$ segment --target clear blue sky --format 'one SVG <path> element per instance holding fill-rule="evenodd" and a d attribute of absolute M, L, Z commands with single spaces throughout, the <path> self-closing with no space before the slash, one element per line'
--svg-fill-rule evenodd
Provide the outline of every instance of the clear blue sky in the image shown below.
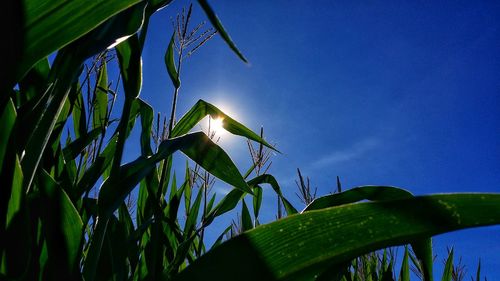
<path fill-rule="evenodd" d="M 418 194 L 450 192 L 500 192 L 500 1 L 370 1 L 360 4 L 347 1 L 310 1 L 282 1 L 210 1 L 213 7 L 236 43 L 251 63 L 247 65 L 238 60 L 218 36 L 209 42 L 184 64 L 178 114 L 186 112 L 200 97 L 228 109 L 241 121 L 256 131 L 264 125 L 267 140 L 275 144 L 283 154 L 274 157 L 271 171 L 278 179 L 289 198 L 294 200 L 296 168 L 300 168 L 320 194 L 331 192 L 335 185 L 334 176 L 340 176 L 344 187 L 371 184 L 400 186 Z M 170 19 L 187 2 L 176 1 L 153 17 L 144 53 L 144 84 L 141 96 L 162 113 L 170 111 L 172 88 L 162 59 L 172 31 Z M 471 272 L 475 271 L 478 257 L 482 259 L 483 270 L 491 280 L 500 274 L 500 227 L 489 227 L 458 232 L 436 237 L 435 244 L 440 264 L 447 245 L 453 245 Z M 244 170 L 248 159 L 245 141 L 224 135 L 221 144 Z M 274 214 L 274 196 L 269 191 L 264 211 Z M 195 3 L 193 23 L 206 19 L 200 7 Z"/>

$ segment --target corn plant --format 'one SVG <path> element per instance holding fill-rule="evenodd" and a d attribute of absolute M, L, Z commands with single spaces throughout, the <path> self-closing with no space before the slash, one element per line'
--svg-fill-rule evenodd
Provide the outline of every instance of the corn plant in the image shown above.
<path fill-rule="evenodd" d="M 168 0 L 60 1 L 23 0 L 10 2 L 2 11 L 4 18 L 15 16 L 11 52 L 2 67 L 2 98 L 0 99 L 0 278 L 5 280 L 330 280 L 348 277 L 347 270 L 351 262 L 364 254 L 394 245 L 411 244 L 425 280 L 433 280 L 431 235 L 470 227 L 500 223 L 500 194 L 448 194 L 415 197 L 406 190 L 384 186 L 364 186 L 314 199 L 301 213 L 284 196 L 274 176 L 260 170 L 254 178 L 247 179 L 258 165 L 255 164 L 243 175 L 224 151 L 203 132 L 190 132 L 206 116 L 223 119 L 223 127 L 230 133 L 246 138 L 272 150 L 277 150 L 260 136 L 212 105 L 201 99 L 179 119 L 176 118 L 176 100 L 180 89 L 181 62 L 190 46 L 192 55 L 214 32 L 201 33 L 200 39 L 188 31 L 191 7 L 182 13 L 165 53 L 165 64 L 173 85 L 171 116 L 161 133 L 158 116 L 154 141 L 156 141 L 155 149 L 150 146 L 155 116 L 153 108 L 141 99 L 142 55 L 150 17 L 171 2 Z M 230 228 L 224 230 L 211 248 L 204 244 L 204 231 L 217 217 L 232 210 L 241 202 L 242 233 L 222 243 Z M 254 222 L 258 221 L 259 201 L 262 201 L 262 187 L 270 186 L 289 216 L 267 225 L 252 223 L 252 217 L 244 198 L 252 197 L 254 201 Z M 206 0 L 198 0 L 213 28 L 242 61 L 246 62 Z M 209 176 L 202 178 L 202 188 L 196 188 L 195 179 L 206 172 L 232 186 L 232 190 L 217 202 L 213 196 L 208 199 Z M 137 122 L 140 123 L 140 156 L 131 162 L 123 163 L 125 144 Z M 172 154 L 181 152 L 204 170 L 197 176 L 188 165 L 182 178 L 179 180 L 172 169 Z M 113 81 L 109 76 L 107 63 L 117 62 L 121 77 Z M 135 188 L 138 195 L 132 212 L 126 202 Z M 118 118 L 111 118 L 117 98 L 122 100 Z M 52 63 L 47 59 L 50 54 L 57 53 Z"/>

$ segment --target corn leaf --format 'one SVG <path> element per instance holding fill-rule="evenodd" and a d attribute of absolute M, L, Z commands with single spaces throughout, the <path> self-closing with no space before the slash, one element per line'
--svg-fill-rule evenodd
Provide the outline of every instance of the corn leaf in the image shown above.
<path fill-rule="evenodd" d="M 211 23 L 214 27 L 219 33 L 228 46 L 235 52 L 240 59 L 246 63 L 248 63 L 247 59 L 246 59 L 236 46 L 229 35 L 225 30 L 221 22 L 211 7 L 208 3 L 207 0 L 198 0 L 198 2 L 204 11 L 208 18 Z"/>
<path fill-rule="evenodd" d="M 25 0 L 23 3 L 25 13 L 24 16 L 23 34 L 25 34 L 23 54 L 22 58 L 20 62 L 16 62 L 19 66 L 17 78 L 22 77 L 36 62 L 86 34 L 111 17 L 141 1 L 137 0 L 127 0 L 95 1 L 89 2 L 84 0 L 66 1 L 61 1 Z"/>
<path fill-rule="evenodd" d="M 293 206 L 283 195 L 281 191 L 281 189 L 278 183 L 274 177 L 272 175 L 268 174 L 263 174 L 247 182 L 250 186 L 254 186 L 259 184 L 266 183 L 270 185 L 278 196 L 279 196 L 282 201 L 285 208 L 285 209 L 289 215 L 295 214 L 298 212 L 297 211 Z"/>
<path fill-rule="evenodd" d="M 174 49 L 175 41 L 175 31 L 172 36 L 169 44 L 164 58 L 166 67 L 167 67 L 167 71 L 172 82 L 175 88 L 180 88 L 181 83 L 180 81 L 178 72 L 175 65 Z"/>
<path fill-rule="evenodd" d="M 93 128 L 99 128 L 105 126 L 105 122 L 107 118 L 108 112 L 108 83 L 107 64 L 105 59 L 104 59 L 100 68 L 98 75 L 97 88 L 95 92 L 95 98 L 93 106 L 94 106 L 93 115 Z"/>
<path fill-rule="evenodd" d="M 203 100 L 199 100 L 176 124 L 172 131 L 172 137 L 176 137 L 187 133 L 199 122 L 209 114 L 212 118 L 222 118 L 222 126 L 229 132 L 235 135 L 238 135 L 260 143 L 276 151 L 277 151 L 274 147 L 269 144 L 258 135 L 220 110 L 215 106 Z"/>
<path fill-rule="evenodd" d="M 247 231 L 253 228 L 253 225 L 249 210 L 245 202 L 245 200 L 242 200 L 242 204 L 241 221 L 242 231 Z"/>
<path fill-rule="evenodd" d="M 99 198 L 99 208 L 106 213 L 113 212 L 136 185 L 156 167 L 156 163 L 168 157 L 176 151 L 180 150 L 206 170 L 215 176 L 224 181 L 245 192 L 251 193 L 251 190 L 243 179 L 237 168 L 226 153 L 218 146 L 214 143 L 201 131 L 196 133 L 188 134 L 178 138 L 170 139 L 166 140 L 161 143 L 157 153 L 150 157 L 146 157 L 142 156 L 132 162 L 124 165 L 120 168 L 119 177 L 115 182 L 105 181 L 100 189 Z"/>
<path fill-rule="evenodd" d="M 120 70 L 123 80 L 123 84 L 126 97 L 130 99 L 134 99 L 138 97 L 142 86 L 142 67 L 141 50 L 139 45 L 139 41 L 137 35 L 133 35 L 123 42 L 119 44 L 116 48 L 118 60 L 119 60 Z"/>
<path fill-rule="evenodd" d="M 188 213 L 184 229 L 184 234 L 185 238 L 186 238 L 190 237 L 196 226 L 196 222 L 198 217 L 202 198 L 203 198 L 203 188 L 199 188 L 199 190 L 195 200 Z"/>
<path fill-rule="evenodd" d="M 409 252 L 408 247 L 405 247 L 405 250 L 403 259 L 400 272 L 400 276 L 399 281 L 410 281 L 410 276 L 409 257 Z"/>
<path fill-rule="evenodd" d="M 453 249 L 450 250 L 452 251 L 450 251 L 447 259 L 446 262 L 442 277 L 441 281 L 450 281 L 452 280 L 453 272 Z"/>
<path fill-rule="evenodd" d="M 69 161 L 70 160 L 75 159 L 83 150 L 86 147 L 95 140 L 101 135 L 102 130 L 100 127 L 94 129 L 89 132 L 82 135 L 77 139 L 73 141 L 67 145 L 65 147 L 63 150 L 64 158 Z"/>
<path fill-rule="evenodd" d="M 73 279 L 80 274 L 78 265 L 80 253 L 80 245 L 82 237 L 83 222 L 78 212 L 68 196 L 64 191 L 46 171 L 42 169 L 41 176 L 40 187 L 42 191 L 44 205 L 42 209 L 42 224 L 47 241 L 48 259 L 48 268 L 50 276 L 54 279 Z"/>
<path fill-rule="evenodd" d="M 414 197 L 411 193 L 403 189 L 395 187 L 385 186 L 363 186 L 359 187 L 353 188 L 346 191 L 325 196 L 316 199 L 307 206 L 302 212 L 321 209 L 365 200 L 377 201 L 386 200 L 390 200 L 407 198 Z"/>
<path fill-rule="evenodd" d="M 8 148 L 9 141 L 12 131 L 14 127 L 17 115 L 16 110 L 14 104 L 10 98 L 4 107 L 2 112 L 0 115 L 0 124 L 2 124 L 2 133 L 0 136 L 0 172 L 2 169 L 3 162 L 4 160 L 4 156 Z"/>
<path fill-rule="evenodd" d="M 254 216 L 256 220 L 257 220 L 261 206 L 263 197 L 263 191 L 261 186 L 256 185 L 253 189 L 255 195 L 253 198 L 253 204 Z"/>
<path fill-rule="evenodd" d="M 363 254 L 382 248 L 408 243 L 416 239 L 422 239 L 434 235 L 460 229 L 500 223 L 500 194 L 449 194 L 425 196 L 388 201 L 349 204 L 291 216 L 244 233 L 222 244 L 196 261 L 180 274 L 176 280 L 195 280 L 200 279 L 233 280 L 235 275 L 240 280 L 299 280 L 304 277 L 312 277 L 325 266 L 345 262 Z"/>

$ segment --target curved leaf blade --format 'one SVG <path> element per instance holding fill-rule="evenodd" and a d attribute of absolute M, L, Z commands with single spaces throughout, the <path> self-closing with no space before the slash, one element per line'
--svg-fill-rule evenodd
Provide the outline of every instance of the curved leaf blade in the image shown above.
<path fill-rule="evenodd" d="M 500 223 L 500 194 L 448 194 L 446 195 L 435 195 L 388 201 L 351 204 L 314 211 L 288 217 L 270 224 L 258 227 L 224 243 L 195 262 L 179 275 L 177 280 L 215 279 L 220 280 L 232 280 L 235 275 L 243 280 L 295 280 L 299 277 L 312 277 L 326 265 L 330 266 L 344 262 L 363 254 L 382 248 L 406 243 L 438 234 L 460 229 Z M 239 253 L 238 259 L 234 259 L 234 253 Z"/>
<path fill-rule="evenodd" d="M 156 163 L 172 155 L 175 151 L 180 150 L 208 172 L 236 188 L 248 193 L 252 192 L 235 165 L 226 153 L 219 146 L 214 143 L 202 132 L 198 132 L 163 141 L 160 145 L 157 153 L 149 157 L 142 156 L 131 162 L 120 167 L 119 177 L 113 182 L 108 180 L 104 182 L 100 190 L 98 202 L 100 211 L 109 214 L 116 210 L 124 199 L 140 181 L 148 175 L 156 167 Z"/>
<path fill-rule="evenodd" d="M 303 212 L 337 206 L 350 203 L 354 203 L 363 200 L 379 201 L 409 198 L 414 197 L 411 193 L 403 189 L 389 186 L 360 186 L 341 192 L 317 198 L 306 207 L 302 212 Z"/>
<path fill-rule="evenodd" d="M 290 215 L 298 213 L 296 209 L 293 206 L 283 195 L 281 191 L 281 189 L 277 181 L 272 175 L 268 174 L 263 174 L 247 182 L 251 186 L 255 186 L 259 184 L 265 183 L 271 185 L 271 186 L 275 192 L 280 198 L 282 201 L 286 211 L 288 215 Z"/>
<path fill-rule="evenodd" d="M 95 1 L 89 2 L 84 0 L 70 1 L 46 1 L 38 0 L 36 1 L 24 1 L 25 18 L 23 32 L 26 36 L 22 60 L 17 62 L 20 66 L 18 70 L 18 78 L 22 76 L 34 63 L 84 35 L 111 17 L 141 1 L 137 0 L 127 0 Z"/>
<path fill-rule="evenodd" d="M 200 99 L 176 124 L 172 131 L 172 137 L 176 137 L 187 133 L 199 122 L 209 114 L 212 118 L 222 118 L 222 126 L 229 132 L 235 135 L 238 135 L 260 143 L 276 151 L 277 151 L 274 147 L 269 144 L 258 135 L 220 110 L 215 106 L 205 101 Z"/>
<path fill-rule="evenodd" d="M 180 80 L 178 72 L 175 65 L 174 49 L 175 41 L 175 31 L 172 36 L 169 44 L 164 58 L 168 73 L 171 80 L 173 84 L 176 89 L 180 88 L 181 83 Z"/>
<path fill-rule="evenodd" d="M 211 23 L 214 27 L 220 34 L 223 39 L 226 43 L 237 55 L 240 59 L 246 63 L 248 63 L 248 61 L 236 46 L 229 35 L 225 30 L 221 22 L 211 7 L 206 0 L 197 0 L 209 19 Z"/>

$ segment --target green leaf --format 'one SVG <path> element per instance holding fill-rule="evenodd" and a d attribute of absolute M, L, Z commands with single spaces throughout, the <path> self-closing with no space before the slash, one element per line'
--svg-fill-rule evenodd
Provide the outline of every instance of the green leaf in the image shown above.
<path fill-rule="evenodd" d="M 176 151 L 180 150 L 207 171 L 222 180 L 245 192 L 251 193 L 251 190 L 243 179 L 237 168 L 226 153 L 218 146 L 214 143 L 202 132 L 197 132 L 180 137 L 163 141 L 160 145 L 157 153 L 150 157 L 140 157 L 133 161 L 120 167 L 119 176 L 115 182 L 105 181 L 102 186 L 99 193 L 99 208 L 100 212 L 110 213 L 114 211 L 135 186 L 156 167 L 156 163 L 168 157 Z"/>
<path fill-rule="evenodd" d="M 83 58 L 73 53 L 78 46 L 72 45 L 59 52 L 54 62 L 54 66 L 51 70 L 51 76 L 54 81 L 54 86 L 49 89 L 47 95 L 48 100 L 47 104 L 42 111 L 35 121 L 29 134 L 28 141 L 25 147 L 25 154 L 21 161 L 23 172 L 25 179 L 24 183 L 25 189 L 29 191 L 35 174 L 37 170 L 41 159 L 48 144 L 52 133 L 54 133 L 57 121 L 61 113 L 65 107 L 67 98 L 74 80 L 80 72 L 80 66 L 83 61 Z"/>
<path fill-rule="evenodd" d="M 256 185 L 253 189 L 255 195 L 253 198 L 253 204 L 254 216 L 256 219 L 257 220 L 261 206 L 263 197 L 263 194 L 262 187 Z"/>
<path fill-rule="evenodd" d="M 226 152 L 211 140 L 203 132 L 199 132 L 195 133 L 189 134 L 179 138 L 185 138 L 185 143 L 181 149 L 183 153 L 211 174 L 215 176 L 223 181 L 244 192 L 252 194 L 252 191 L 243 178 L 241 174 Z"/>
<path fill-rule="evenodd" d="M 208 215 L 207 217 L 208 217 L 205 223 L 208 224 L 212 222 L 214 218 L 234 209 L 238 203 L 243 197 L 245 194 L 244 192 L 238 189 L 233 189 L 225 196 L 223 198 L 216 206 Z"/>
<path fill-rule="evenodd" d="M 96 281 L 121 280 L 126 280 L 128 273 L 128 267 L 127 252 L 129 243 L 128 243 L 124 224 L 114 216 L 112 216 L 109 221 L 103 245 L 102 246 L 102 252 L 96 272 Z"/>
<path fill-rule="evenodd" d="M 94 106 L 93 115 L 93 128 L 100 128 L 104 127 L 108 114 L 108 83 L 107 66 L 106 59 L 102 59 L 102 64 L 99 70 L 98 77 L 97 86 L 95 92 L 95 98 L 93 106 Z"/>
<path fill-rule="evenodd" d="M 253 228 L 253 225 L 251 217 L 247 206 L 243 198 L 242 203 L 242 211 L 241 215 L 242 225 L 242 231 L 247 231 Z"/>
<path fill-rule="evenodd" d="M 214 193 L 208 203 L 206 208 L 206 212 L 207 214 L 211 211 L 216 198 L 216 193 Z"/>
<path fill-rule="evenodd" d="M 141 145 L 141 155 L 147 156 L 152 154 L 151 143 L 150 144 L 151 138 L 152 127 L 153 119 L 153 108 L 148 104 L 144 101 L 139 98 L 135 101 L 139 106 L 139 115 L 141 119 L 141 141 L 140 139 Z"/>
<path fill-rule="evenodd" d="M 178 276 L 177 280 L 195 280 L 199 279 L 222 280 L 233 280 L 235 275 L 240 280 L 299 280 L 299 278 L 311 278 L 327 265 L 331 266 L 345 262 L 363 254 L 379 249 L 407 243 L 417 239 L 424 239 L 430 236 L 460 229 L 500 223 L 500 194 L 450 194 L 425 196 L 387 201 L 350 204 L 290 216 L 267 225 L 263 225 L 242 234 L 222 244 L 193 263 Z"/>
<path fill-rule="evenodd" d="M 79 268 L 80 248 L 82 236 L 83 223 L 78 212 L 68 196 L 59 186 L 53 178 L 44 170 L 41 171 L 40 188 L 42 192 L 44 205 L 42 209 L 42 224 L 47 242 L 49 275 L 53 279 L 74 279 L 80 273 Z"/>
<path fill-rule="evenodd" d="M 214 27 L 219 33 L 228 46 L 237 54 L 240 59 L 246 63 L 248 63 L 247 59 L 246 59 L 236 46 L 229 35 L 225 30 L 221 22 L 206 0 L 198 0 L 198 2 L 204 11 L 211 23 Z"/>
<path fill-rule="evenodd" d="M 215 119 L 220 117 L 222 120 L 222 126 L 229 132 L 235 135 L 238 135 L 260 143 L 276 151 L 277 151 L 274 147 L 269 144 L 258 135 L 220 110 L 215 106 L 203 100 L 199 100 L 176 124 L 172 132 L 172 137 L 180 136 L 187 133 L 199 122 L 208 115 Z"/>
<path fill-rule="evenodd" d="M 19 97 L 16 104 L 18 106 L 25 106 L 28 108 L 32 108 L 34 105 L 30 102 L 33 99 L 38 100 L 39 96 L 45 92 L 47 85 L 50 69 L 50 65 L 47 58 L 41 60 L 37 62 L 23 78 L 19 83 L 19 89 L 22 94 Z"/>
<path fill-rule="evenodd" d="M 78 183 L 77 194 L 82 195 L 86 191 L 90 190 L 95 184 L 100 177 L 104 175 L 104 178 L 106 178 L 105 173 L 106 170 L 114 159 L 117 141 L 117 132 L 110 139 L 108 143 L 102 152 L 92 164 L 86 171 Z M 135 123 L 136 118 L 139 113 L 141 109 L 140 101 L 139 103 L 137 98 L 132 104 L 129 116 L 127 133 L 126 137 L 128 137 Z"/>
<path fill-rule="evenodd" d="M 409 252 L 408 247 L 405 247 L 404 257 L 402 263 L 401 268 L 399 281 L 410 281 L 410 277 L 409 258 Z"/>
<path fill-rule="evenodd" d="M 100 128 L 96 128 L 91 131 L 82 135 L 77 139 L 68 144 L 63 150 L 64 158 L 68 161 L 76 158 L 85 148 L 86 147 L 95 140 L 101 135 L 102 129 Z"/>
<path fill-rule="evenodd" d="M 264 183 L 270 184 L 273 189 L 278 196 L 279 196 L 282 201 L 286 211 L 287 211 L 288 215 L 291 215 L 297 213 L 297 211 L 293 206 L 283 195 L 280 188 L 278 183 L 275 178 L 271 175 L 267 174 L 263 174 L 249 181 L 248 180 L 248 185 L 253 186 Z"/>
<path fill-rule="evenodd" d="M 453 247 L 450 252 L 446 261 L 445 267 L 443 273 L 441 281 L 450 281 L 452 280 L 453 272 Z"/>
<path fill-rule="evenodd" d="M 8 178 L 0 190 L 2 197 L 0 197 L 2 201 L 2 210 L 6 211 L 1 220 L 6 225 L 1 228 L 2 239 L 0 241 L 2 259 L 0 263 L 0 274 L 13 279 L 16 279 L 23 275 L 29 268 L 29 261 L 32 256 L 32 234 L 30 230 L 30 222 L 25 193 L 22 187 L 23 176 L 18 157 L 13 153 L 8 153 L 13 155 L 13 165 L 6 165 L 2 172 L 2 181 Z"/>
<path fill-rule="evenodd" d="M 17 115 L 16 111 L 15 106 L 11 99 L 9 99 L 4 108 L 2 114 L 1 112 L 0 118 L 1 130 L 2 132 L 0 136 L 0 171 L 2 170 L 2 166 L 4 161 L 4 156 L 6 152 L 9 147 L 8 146 L 10 137 L 16 121 Z"/>
<path fill-rule="evenodd" d="M 232 226 L 233 225 L 230 225 L 221 233 L 215 241 L 211 248 L 209 249 L 211 250 L 218 246 L 222 243 L 222 239 L 223 240 L 225 235 L 231 230 Z"/>
<path fill-rule="evenodd" d="M 184 234 L 185 238 L 189 237 L 191 236 L 191 232 L 195 229 L 201 203 L 201 201 L 203 197 L 203 188 L 199 188 L 199 190 L 195 200 L 188 213 L 184 229 Z"/>
<path fill-rule="evenodd" d="M 307 206 L 302 212 L 321 209 L 351 203 L 358 202 L 364 200 L 378 201 L 410 198 L 414 196 L 411 193 L 403 189 L 395 187 L 385 186 L 361 186 L 346 191 L 325 196 L 316 199 Z"/>
<path fill-rule="evenodd" d="M 175 31 L 172 36 L 169 44 L 164 58 L 168 73 L 171 80 L 173 84 L 176 89 L 180 88 L 181 83 L 180 81 L 179 74 L 177 71 L 175 64 L 174 48 L 175 46 Z"/>
<path fill-rule="evenodd" d="M 83 95 L 81 91 L 79 91 L 73 105 L 72 116 L 73 122 L 73 126 L 75 137 L 78 138 L 83 135 L 87 134 L 86 116 L 85 103 L 83 99 Z"/>
<path fill-rule="evenodd" d="M 432 239 L 428 237 L 427 238 L 419 239 L 410 243 L 417 259 L 418 264 L 422 274 L 424 278 L 424 280 L 433 281 L 433 264 L 432 243 Z"/>
<path fill-rule="evenodd" d="M 245 193 L 238 189 L 233 189 L 220 201 L 212 211 L 208 214 L 206 224 L 210 223 L 214 218 L 234 209 L 240 200 L 244 197 Z M 273 189 L 278 195 L 284 203 L 286 209 L 289 214 L 294 214 L 298 211 L 290 204 L 286 198 L 282 195 L 281 190 L 276 180 L 272 175 L 265 174 L 257 177 L 247 182 L 249 186 L 255 187 L 259 184 L 265 183 L 270 184 Z M 258 194 L 255 195 L 258 196 Z"/>
<path fill-rule="evenodd" d="M 84 0 L 66 1 L 53 1 L 34 0 L 30 1 L 23 1 L 24 5 L 24 24 L 22 34 L 25 34 L 22 60 L 14 63 L 19 65 L 17 77 L 18 79 L 24 75 L 36 62 L 91 31 L 111 17 L 141 1 L 137 0 L 121 0 L 99 1 L 88 2 Z"/>
<path fill-rule="evenodd" d="M 124 89 L 126 98 L 130 99 L 134 99 L 139 96 L 142 85 L 142 68 L 141 49 L 139 45 L 139 41 L 137 35 L 133 35 L 123 42 L 116 46 L 117 56 L 119 61 L 120 71 L 122 76 Z"/>

